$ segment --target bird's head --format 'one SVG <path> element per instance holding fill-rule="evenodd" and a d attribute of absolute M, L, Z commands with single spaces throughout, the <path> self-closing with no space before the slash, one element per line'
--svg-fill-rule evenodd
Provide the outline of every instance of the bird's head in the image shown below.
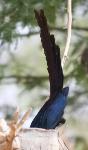
<path fill-rule="evenodd" d="M 62 90 L 63 95 L 66 97 L 68 96 L 69 88 L 70 87 L 64 87 Z"/>

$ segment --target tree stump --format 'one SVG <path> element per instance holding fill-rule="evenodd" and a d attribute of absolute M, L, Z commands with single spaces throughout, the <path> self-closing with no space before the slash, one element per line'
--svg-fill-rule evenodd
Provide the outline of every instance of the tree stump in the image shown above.
<path fill-rule="evenodd" d="M 64 143 L 59 136 L 59 135 L 57 130 L 48 130 L 35 128 L 31 128 L 29 129 L 24 129 L 20 132 L 19 137 L 21 145 L 21 150 L 68 150 L 68 148 L 66 147 Z"/>
<path fill-rule="evenodd" d="M 17 121 L 18 116 L 16 111 L 16 116 L 14 120 L 8 123 L 3 119 L 0 120 L 0 150 L 68 150 L 68 147 L 67 149 L 66 145 L 61 138 L 61 129 L 63 132 L 63 128 L 64 126 L 59 127 L 55 129 L 45 130 L 47 129 L 36 128 L 22 129 L 22 126 L 29 115 L 29 112 L 31 111 L 27 111 L 19 122 Z"/>

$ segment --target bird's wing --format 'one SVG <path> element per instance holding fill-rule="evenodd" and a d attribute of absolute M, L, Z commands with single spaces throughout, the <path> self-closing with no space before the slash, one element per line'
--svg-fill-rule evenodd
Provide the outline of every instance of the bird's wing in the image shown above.
<path fill-rule="evenodd" d="M 62 117 L 63 117 L 65 107 L 67 103 L 67 97 L 64 96 L 63 93 L 60 93 L 55 99 L 52 104 L 48 107 L 47 114 L 47 128 L 54 128 L 58 125 L 56 124 L 60 124 L 58 123 L 60 122 Z"/>
<path fill-rule="evenodd" d="M 49 74 L 50 86 L 50 97 L 51 99 L 58 93 L 62 90 L 63 86 L 63 73 L 61 65 L 60 50 L 60 48 L 55 44 L 55 40 L 54 35 L 50 35 L 48 27 L 46 18 L 44 14 L 43 10 L 37 11 L 35 9 L 35 16 L 37 20 L 38 24 L 40 28 L 40 33 L 43 49 L 44 47 L 44 52 L 46 57 L 48 69 Z"/>

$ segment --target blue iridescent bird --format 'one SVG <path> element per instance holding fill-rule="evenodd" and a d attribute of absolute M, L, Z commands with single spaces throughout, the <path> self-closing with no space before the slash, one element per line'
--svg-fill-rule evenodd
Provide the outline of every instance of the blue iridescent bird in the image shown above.
<path fill-rule="evenodd" d="M 38 24 L 40 27 L 40 34 L 42 45 L 44 49 L 44 51 L 46 58 L 48 68 L 47 68 L 49 73 L 50 89 L 50 96 L 49 98 L 42 107 L 38 113 L 33 120 L 30 127 L 42 128 L 47 129 L 54 129 L 54 128 L 62 123 L 64 123 L 65 120 L 63 118 L 64 110 L 66 106 L 67 102 L 67 98 L 69 90 L 69 88 L 67 87 L 63 88 L 63 83 L 64 77 L 62 68 L 61 64 L 60 53 L 60 48 L 55 44 L 55 40 L 54 35 L 50 35 L 48 27 L 46 18 L 44 14 L 43 10 L 37 11 L 35 9 L 35 16 L 37 20 Z"/>
<path fill-rule="evenodd" d="M 67 98 L 69 89 L 70 88 L 66 87 L 64 88 L 63 88 L 62 92 L 58 94 L 53 102 L 48 108 L 46 111 L 45 116 L 42 117 L 44 117 L 42 123 L 42 128 L 46 127 L 44 128 L 48 129 L 53 129 L 58 125 L 59 125 L 61 120 L 64 113 L 64 110 L 67 104 Z"/>
<path fill-rule="evenodd" d="M 47 107 L 46 108 L 48 109 L 42 110 L 42 108 L 34 119 L 31 125 L 31 127 L 43 128 L 48 129 L 53 129 L 60 124 L 61 124 L 61 122 L 64 112 L 64 110 L 67 104 L 67 98 L 69 89 L 70 88 L 67 87 L 63 88 L 62 92 L 58 94 L 52 103 Z"/>

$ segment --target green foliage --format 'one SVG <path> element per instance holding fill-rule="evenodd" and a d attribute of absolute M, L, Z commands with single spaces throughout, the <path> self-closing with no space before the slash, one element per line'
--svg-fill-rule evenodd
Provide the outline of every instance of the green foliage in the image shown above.
<path fill-rule="evenodd" d="M 88 149 L 88 145 L 85 140 L 81 137 L 77 137 L 76 139 L 75 150 L 87 150 Z"/>
<path fill-rule="evenodd" d="M 43 8 L 50 24 L 54 24 L 55 23 L 56 15 L 58 12 L 59 10 L 59 14 L 63 14 L 63 9 L 62 9 L 64 6 L 64 10 L 66 6 L 66 2 L 59 0 L 42 0 L 25 0 L 1 0 L 0 3 L 0 38 L 2 41 L 3 42 L 11 42 L 13 38 L 17 37 L 17 35 L 16 28 L 18 23 L 21 23 L 22 27 L 28 26 L 32 25 L 33 26 L 35 25 L 34 10 L 34 9 L 38 9 Z M 75 3 L 81 4 L 81 1 L 77 0 L 72 2 L 74 3 L 72 4 L 77 4 Z M 64 11 L 65 13 L 65 10 Z"/>
<path fill-rule="evenodd" d="M 23 27 L 31 25 L 33 25 L 31 26 L 35 25 L 34 13 L 34 9 L 37 8 L 42 8 L 42 7 L 44 8 L 48 18 L 49 18 L 50 22 L 53 22 L 55 20 L 55 16 L 56 10 L 58 6 L 59 2 L 57 4 L 57 0 L 53 1 L 53 0 L 50 1 L 44 0 L 42 2 L 38 0 L 18 0 L 20 1 L 16 0 L 2 0 L 4 1 L 0 1 L 1 10 L 0 11 L 0 40 L 1 38 L 3 42 L 5 41 L 10 42 L 16 35 L 16 31 L 15 31 L 17 24 L 17 23 L 21 23 Z"/>

